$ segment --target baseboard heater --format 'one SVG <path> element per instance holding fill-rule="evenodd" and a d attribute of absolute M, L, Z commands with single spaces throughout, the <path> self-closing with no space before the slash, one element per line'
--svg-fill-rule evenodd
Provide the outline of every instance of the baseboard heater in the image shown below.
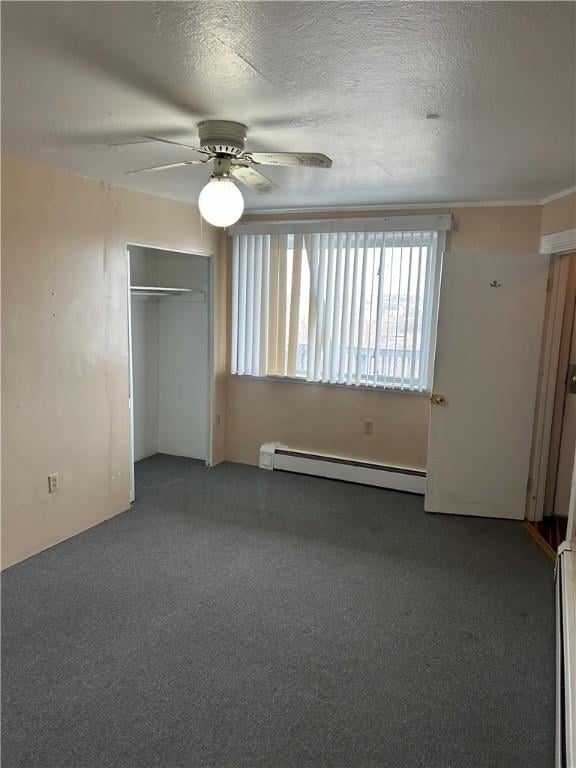
<path fill-rule="evenodd" d="M 556 736 L 556 768 L 574 768 L 576 764 L 576 547 L 576 541 L 566 541 L 559 547 L 555 570 L 556 586 L 556 665 L 557 697 Z"/>
<path fill-rule="evenodd" d="M 369 462 L 323 454 L 312 453 L 294 449 L 275 443 L 268 443 L 261 446 L 259 466 L 263 469 L 291 472 L 408 492 L 423 495 L 425 492 L 426 472 L 421 470 Z"/>

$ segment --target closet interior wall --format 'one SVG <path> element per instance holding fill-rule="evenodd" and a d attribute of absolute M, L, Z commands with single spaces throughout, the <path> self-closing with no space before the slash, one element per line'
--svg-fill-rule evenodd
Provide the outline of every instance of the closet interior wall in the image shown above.
<path fill-rule="evenodd" d="M 188 289 L 189 293 L 167 297 L 131 295 L 132 370 L 134 434 L 134 462 L 159 452 L 208 461 L 209 429 L 209 315 L 210 276 L 209 261 L 206 257 L 129 245 L 131 286 L 155 286 Z"/>

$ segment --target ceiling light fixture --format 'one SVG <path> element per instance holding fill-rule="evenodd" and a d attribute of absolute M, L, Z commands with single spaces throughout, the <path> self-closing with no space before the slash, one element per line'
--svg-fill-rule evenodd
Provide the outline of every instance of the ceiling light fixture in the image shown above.
<path fill-rule="evenodd" d="M 208 223 L 216 227 L 226 227 L 230 226 L 239 220 L 244 210 L 244 200 L 242 194 L 231 178 L 223 176 L 212 176 L 209 182 L 203 188 L 199 196 L 198 203 L 201 215 Z"/>
<path fill-rule="evenodd" d="M 231 165 L 229 158 L 217 157 L 214 162 L 214 171 L 209 181 L 200 192 L 198 203 L 201 215 L 211 225 L 224 228 L 230 226 L 239 220 L 244 210 L 244 199 L 242 194 L 231 177 L 230 171 Z"/>

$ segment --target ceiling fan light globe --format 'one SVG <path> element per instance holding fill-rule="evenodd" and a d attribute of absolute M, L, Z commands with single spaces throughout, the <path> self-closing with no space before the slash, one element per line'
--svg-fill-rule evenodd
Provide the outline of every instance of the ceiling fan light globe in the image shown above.
<path fill-rule="evenodd" d="M 230 226 L 239 220 L 244 210 L 244 200 L 241 192 L 231 179 L 216 179 L 212 178 L 204 187 L 199 195 L 198 204 L 201 215 L 208 223 L 216 227 L 226 227 Z"/>

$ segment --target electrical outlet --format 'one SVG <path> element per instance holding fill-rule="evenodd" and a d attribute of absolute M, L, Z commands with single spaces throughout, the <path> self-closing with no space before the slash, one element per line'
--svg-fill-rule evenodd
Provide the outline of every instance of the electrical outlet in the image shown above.
<path fill-rule="evenodd" d="M 364 434 L 373 434 L 374 432 L 374 421 L 370 420 L 367 420 L 363 422 L 363 428 Z"/>
<path fill-rule="evenodd" d="M 48 487 L 49 493 L 53 493 L 59 489 L 59 473 L 53 473 L 48 476 Z"/>

